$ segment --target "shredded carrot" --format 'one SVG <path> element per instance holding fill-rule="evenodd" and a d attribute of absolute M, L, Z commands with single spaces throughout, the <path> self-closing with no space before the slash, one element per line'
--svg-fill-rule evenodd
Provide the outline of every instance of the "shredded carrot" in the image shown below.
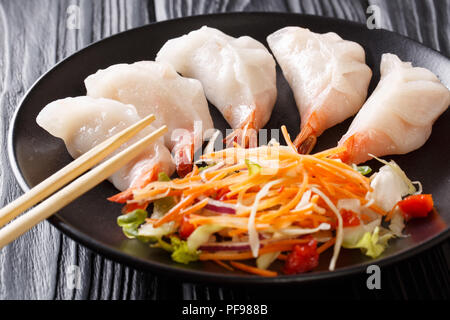
<path fill-rule="evenodd" d="M 296 244 L 308 242 L 305 238 L 277 240 L 273 235 L 278 233 L 282 234 L 284 229 L 316 228 L 323 223 L 331 224 L 330 234 L 342 235 L 339 217 L 334 211 L 340 199 L 356 199 L 389 222 L 394 211 L 386 212 L 376 204 L 369 204 L 367 194 L 373 191 L 370 185 L 370 179 L 364 176 L 347 164 L 332 158 L 345 151 L 346 147 L 340 146 L 310 155 L 299 154 L 285 126 L 281 127 L 282 132 L 288 146 L 273 145 L 245 148 L 240 146 L 234 141 L 235 146 L 200 156 L 204 161 L 217 164 L 201 171 L 195 164 L 193 170 L 183 178 L 177 178 L 170 181 L 149 181 L 155 178 L 156 169 L 148 172 L 141 179 L 142 185 L 136 186 L 110 198 L 111 201 L 126 203 L 126 210 L 142 208 L 156 200 L 167 197 L 173 197 L 175 204 L 161 219 L 145 219 L 155 228 L 172 221 L 176 227 L 181 226 L 183 217 L 195 228 L 206 225 L 216 225 L 223 228 L 213 236 L 227 237 L 231 237 L 233 242 L 250 243 L 252 247 L 260 243 L 258 255 L 275 252 L 288 253 Z M 232 269 L 225 261 L 254 259 L 252 251 L 248 250 L 202 252 L 199 256 L 199 260 L 211 260 L 229 270 Z M 340 248 L 341 235 L 338 242 L 335 237 L 324 243 L 316 250 L 321 253 L 337 243 Z M 277 274 L 271 271 L 262 270 L 238 263 L 246 272 L 263 275 L 260 273 Z M 371 217 L 361 214 L 362 221 L 370 221 Z M 247 168 L 248 160 L 254 162 L 257 166 Z M 284 260 L 288 257 L 284 254 L 280 254 L 277 259 Z M 250 235 L 256 233 L 262 238 L 258 239 Z M 240 142 L 247 145 L 246 138 Z"/>
<path fill-rule="evenodd" d="M 191 204 L 195 199 L 196 198 L 192 195 L 187 197 L 180 202 L 176 205 L 165 215 L 155 223 L 154 222 L 154 227 L 158 227 L 165 223 L 176 219 L 178 216 L 181 210 Z"/>
<path fill-rule="evenodd" d="M 272 271 L 261 269 L 255 267 L 249 266 L 245 264 L 237 262 L 231 261 L 230 260 L 230 264 L 237 269 L 253 274 L 268 277 L 274 277 L 278 275 L 278 273 L 274 271 Z"/>
<path fill-rule="evenodd" d="M 284 261 L 287 260 L 287 255 L 283 254 L 280 253 L 277 257 L 277 259 Z"/>
<path fill-rule="evenodd" d="M 289 147 L 296 153 L 297 153 L 297 149 L 291 140 L 290 137 L 289 133 L 287 131 L 286 126 L 282 125 L 281 128 L 282 133 L 285 140 Z"/>
<path fill-rule="evenodd" d="M 220 260 L 211 260 L 220 266 L 230 271 L 234 271 L 234 269 L 232 267 Z"/>
<path fill-rule="evenodd" d="M 320 254 L 335 244 L 336 240 L 336 237 L 334 237 L 323 244 L 317 249 L 317 253 Z"/>
<path fill-rule="evenodd" d="M 190 215 L 188 214 L 194 213 L 200 210 L 205 207 L 208 203 L 208 199 L 205 199 L 201 201 L 190 207 L 183 209 L 182 208 L 181 214 L 186 215 Z"/>
<path fill-rule="evenodd" d="M 338 147 L 333 148 L 314 154 L 315 157 L 323 158 L 328 157 L 332 155 L 338 154 L 346 150 L 346 148 L 342 146 L 338 146 Z"/>

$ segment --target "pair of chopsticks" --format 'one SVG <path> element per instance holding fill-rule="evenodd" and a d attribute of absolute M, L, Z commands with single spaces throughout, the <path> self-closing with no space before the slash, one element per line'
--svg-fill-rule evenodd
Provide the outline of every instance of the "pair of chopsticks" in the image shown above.
<path fill-rule="evenodd" d="M 20 236 L 37 224 L 50 216 L 106 179 L 145 150 L 145 148 L 167 132 L 167 127 L 164 125 L 145 137 L 83 175 L 81 175 L 97 164 L 124 143 L 130 139 L 156 119 L 154 115 L 150 115 L 140 121 L 106 140 L 72 162 L 0 210 L 0 233 L 0 249 Z M 14 220 L 18 215 L 52 194 L 53 195 L 26 213 Z M 57 192 L 56 191 L 73 180 L 75 180 Z"/>

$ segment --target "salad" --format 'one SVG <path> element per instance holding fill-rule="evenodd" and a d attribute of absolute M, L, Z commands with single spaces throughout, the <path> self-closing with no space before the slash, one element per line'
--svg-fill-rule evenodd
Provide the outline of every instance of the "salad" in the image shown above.
<path fill-rule="evenodd" d="M 141 240 L 169 252 L 174 261 L 186 264 L 195 261 L 212 261 L 230 270 L 238 269 L 262 276 L 275 276 L 279 273 L 269 269 L 276 259 L 284 261 L 283 273 L 294 274 L 310 271 L 317 267 L 322 253 L 328 250 L 333 251 L 328 270 L 334 270 L 342 248 L 357 249 L 373 259 L 381 255 L 392 238 L 401 237 L 406 221 L 413 218 L 426 217 L 433 208 L 433 201 L 431 195 L 422 194 L 421 182 L 412 182 L 395 162 L 378 159 L 384 164 L 376 174 L 367 166 L 348 165 L 335 157 L 345 148 L 339 147 L 310 155 L 298 154 L 283 126 L 282 131 L 288 146 L 271 141 L 268 145 L 246 149 L 236 144 L 230 148 L 205 154 L 200 159 L 207 164 L 201 167 L 195 165 L 192 171 L 183 178 L 170 179 L 166 174 L 160 173 L 148 180 L 154 180 L 142 187 L 129 189 L 108 199 L 125 204 L 124 213 L 116 220 L 127 237 Z"/>

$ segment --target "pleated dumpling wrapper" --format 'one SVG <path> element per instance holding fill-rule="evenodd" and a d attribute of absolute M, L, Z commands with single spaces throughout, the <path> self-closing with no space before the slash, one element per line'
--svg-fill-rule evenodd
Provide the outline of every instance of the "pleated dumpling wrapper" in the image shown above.
<path fill-rule="evenodd" d="M 204 136 L 213 133 L 213 123 L 201 83 L 197 80 L 180 76 L 170 64 L 151 61 L 141 61 L 130 64 L 117 64 L 99 71 L 85 79 L 85 84 L 88 96 L 98 98 L 102 97 L 119 101 L 126 104 L 132 104 L 136 109 L 140 117 L 144 117 L 150 114 L 154 114 L 156 118 L 154 125 L 158 127 L 165 124 L 168 128 L 168 133 L 164 136 L 165 145 L 172 151 L 178 174 L 182 176 L 191 171 L 194 152 L 202 146 Z"/>
<path fill-rule="evenodd" d="M 450 92 L 429 69 L 415 67 L 409 62 L 402 62 L 395 54 L 383 54 L 381 62 L 381 78 L 375 90 L 361 109 L 353 121 L 349 129 L 339 142 L 339 146 L 345 146 L 347 150 L 338 156 L 343 161 L 356 164 L 364 162 L 370 159 L 372 154 L 378 157 L 386 155 L 399 154 L 405 154 L 421 147 L 428 139 L 432 130 L 432 126 L 438 117 L 447 110 L 450 103 Z"/>
<path fill-rule="evenodd" d="M 141 119 L 132 105 L 128 105 L 109 99 L 81 96 L 79 97 L 61 99 L 50 103 L 38 114 L 36 122 L 53 136 L 63 139 L 70 154 L 73 158 L 77 158 L 107 139 L 137 122 Z M 170 152 L 165 146 L 161 137 L 154 143 L 148 146 L 143 153 L 112 175 L 109 179 L 117 189 L 122 191 L 143 184 L 146 179 L 160 172 L 164 172 L 170 176 L 174 171 L 175 167 Z M 113 153 L 113 155 L 154 131 L 154 127 L 148 126 Z"/>
<path fill-rule="evenodd" d="M 309 153 L 315 145 L 317 137 L 329 128 L 356 114 L 366 100 L 368 88 L 372 74 L 371 69 L 365 64 L 365 51 L 359 44 L 343 39 L 335 33 L 318 34 L 306 29 L 298 27 L 286 27 L 275 32 L 267 37 L 267 42 L 294 94 L 295 99 L 301 118 L 301 131 L 294 142 L 300 153 Z"/>
<path fill-rule="evenodd" d="M 216 29 L 203 26 L 203 27 L 178 38 L 168 40 L 157 54 L 156 61 L 169 63 L 180 73 L 184 76 L 197 79 L 202 83 L 206 96 L 211 103 L 218 108 L 233 129 L 250 129 L 259 130 L 268 122 L 277 97 L 276 78 L 276 62 L 265 46 L 256 40 L 248 36 L 244 36 L 237 38 L 228 35 Z"/>

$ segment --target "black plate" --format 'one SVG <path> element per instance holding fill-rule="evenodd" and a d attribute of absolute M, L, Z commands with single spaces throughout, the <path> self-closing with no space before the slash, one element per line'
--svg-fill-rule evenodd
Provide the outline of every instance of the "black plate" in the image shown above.
<path fill-rule="evenodd" d="M 382 53 L 389 52 L 395 53 L 403 60 L 412 61 L 414 65 L 425 67 L 436 73 L 448 88 L 450 81 L 450 64 L 448 58 L 416 42 L 391 32 L 380 30 L 370 30 L 362 25 L 335 19 L 304 15 L 272 13 L 235 13 L 190 17 L 153 24 L 118 34 L 89 46 L 61 62 L 37 81 L 24 98 L 13 119 L 9 134 L 9 156 L 14 173 L 24 191 L 29 189 L 71 161 L 62 141 L 51 136 L 37 125 L 35 119 L 40 110 L 48 103 L 56 99 L 85 94 L 83 80 L 89 75 L 112 64 L 153 59 L 160 48 L 167 40 L 206 25 L 217 28 L 233 36 L 249 35 L 264 43 L 267 35 L 285 26 L 292 25 L 307 27 L 316 32 L 335 32 L 344 38 L 360 43 L 366 49 L 367 61 L 374 73 L 370 88 L 371 92 L 379 79 L 379 64 Z M 418 252 L 442 240 L 449 235 L 450 213 L 450 180 L 449 135 L 450 115 L 447 111 L 436 123 L 431 137 L 421 149 L 407 155 L 391 157 L 401 165 L 413 180 L 422 181 L 425 192 L 433 194 L 439 215 L 433 213 L 429 218 L 410 222 L 406 230 L 410 237 L 394 240 L 381 258 L 375 261 L 366 258 L 357 250 L 343 250 L 337 264 L 337 271 L 331 272 L 327 271 L 330 255 L 324 254 L 316 271 L 296 276 L 283 276 L 268 279 L 229 272 L 212 263 L 195 263 L 185 266 L 172 262 L 168 254 L 159 249 L 152 249 L 136 240 L 127 240 L 115 222 L 121 207 L 104 200 L 117 192 L 109 182 L 105 182 L 78 199 L 49 219 L 52 224 L 71 237 L 97 252 L 124 263 L 174 276 L 182 276 L 192 281 L 203 281 L 237 283 L 291 283 L 335 277 L 363 271 L 367 265 L 375 263 L 380 265 L 399 260 Z M 278 68 L 278 100 L 267 128 L 279 128 L 284 123 L 294 137 L 299 131 L 299 115 L 289 88 Z M 321 136 L 316 150 L 333 147 L 348 127 L 351 119 L 329 130 Z M 227 124 L 217 110 L 210 106 L 211 113 L 217 128 L 226 129 Z"/>

